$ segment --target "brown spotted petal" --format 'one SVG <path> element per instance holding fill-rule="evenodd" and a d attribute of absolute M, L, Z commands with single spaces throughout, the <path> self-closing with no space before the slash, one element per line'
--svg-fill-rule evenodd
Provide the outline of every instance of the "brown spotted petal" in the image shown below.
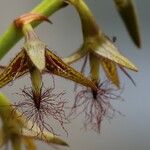
<path fill-rule="evenodd" d="M 4 70 L 0 75 L 0 88 L 4 86 L 15 79 L 23 75 L 28 72 L 28 64 L 26 58 L 26 54 L 24 50 L 22 50 L 22 51 L 18 53 L 18 54 L 12 61 Z"/>
<path fill-rule="evenodd" d="M 106 59 L 102 59 L 101 63 L 102 65 L 106 75 L 109 80 L 112 81 L 113 85 L 114 84 L 119 88 L 120 87 L 120 83 L 118 73 L 116 64 L 115 64 L 112 62 Z"/>
<path fill-rule="evenodd" d="M 78 72 L 74 69 L 68 65 L 66 64 L 58 57 L 53 53 L 47 49 L 46 50 L 46 67 L 48 71 L 52 73 L 65 78 L 76 82 L 77 83 L 81 84 L 85 86 L 91 87 L 92 89 L 97 90 L 97 89 L 93 82 L 89 80 L 80 73 Z"/>
<path fill-rule="evenodd" d="M 122 18 L 129 33 L 131 37 L 135 44 L 139 47 L 141 47 L 141 41 L 140 37 L 139 28 L 138 22 L 137 15 L 133 1 L 134 0 L 114 0 L 115 3 L 119 13 Z"/>

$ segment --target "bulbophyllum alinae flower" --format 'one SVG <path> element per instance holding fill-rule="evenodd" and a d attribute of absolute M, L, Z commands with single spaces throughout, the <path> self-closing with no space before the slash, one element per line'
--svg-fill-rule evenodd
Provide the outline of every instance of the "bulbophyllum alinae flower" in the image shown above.
<path fill-rule="evenodd" d="M 118 88 L 120 87 L 120 83 L 117 69 L 117 65 L 128 77 L 130 77 L 124 68 L 127 68 L 131 70 L 136 71 L 138 70 L 136 66 L 119 52 L 119 51 L 109 39 L 102 31 L 98 26 L 92 13 L 84 1 L 85 0 L 64 0 L 68 3 L 73 5 L 77 11 L 79 15 L 81 20 L 83 36 L 83 41 L 84 39 L 82 46 L 74 53 L 70 56 L 66 58 L 62 59 L 67 63 L 70 64 L 84 57 L 89 58 L 90 64 L 92 59 L 92 64 L 98 67 L 95 67 L 95 73 L 97 74 L 98 70 L 99 72 L 98 65 L 102 65 L 108 79 L 112 81 Z M 93 63 L 94 61 L 97 63 Z"/>
<path fill-rule="evenodd" d="M 0 130 L 0 147 L 7 146 L 8 142 L 11 142 L 12 148 L 14 150 L 21 150 L 23 145 L 25 146 L 27 150 L 34 150 L 38 149 L 36 147 L 35 140 L 38 140 L 48 144 L 53 144 L 65 146 L 68 146 L 68 144 L 63 140 L 50 132 L 47 132 L 44 128 L 42 133 L 41 131 L 37 125 L 31 128 L 31 127 L 33 123 L 31 121 L 30 124 L 26 122 L 26 119 L 21 115 L 22 113 L 14 109 L 13 105 L 10 102 L 7 97 L 0 93 L 0 117 L 2 121 L 2 126 Z"/>
<path fill-rule="evenodd" d="M 41 41 L 38 37 L 30 24 L 28 24 L 30 20 L 30 22 L 37 19 L 38 18 L 39 21 L 39 15 L 36 14 L 27 14 L 22 16 L 15 20 L 15 23 L 17 27 L 21 28 L 23 33 L 25 37 L 25 41 L 24 45 L 22 49 L 6 68 L 4 70 L 0 75 L 0 88 L 1 88 L 16 78 L 21 76 L 28 72 L 30 73 L 33 87 L 34 91 L 36 89 L 40 90 L 41 82 L 41 75 L 43 71 L 46 72 L 57 75 L 76 82 L 81 84 L 85 86 L 89 86 L 94 89 L 96 90 L 96 88 L 92 81 L 91 81 L 84 76 L 80 73 L 62 61 L 62 59 L 57 56 L 48 49 L 45 43 Z M 33 18 L 31 19 L 31 15 L 33 15 Z M 44 20 L 43 19 L 42 16 L 40 19 Z M 29 21 L 27 20 L 29 17 Z M 45 16 L 44 19 L 45 21 Z M 21 24 L 20 22 L 21 19 Z M 35 83 L 38 82 L 40 83 Z"/>
<path fill-rule="evenodd" d="M 48 21 L 46 20 L 48 19 L 41 15 L 35 14 L 27 14 L 22 16 L 15 20 L 15 25 L 16 23 L 17 28 L 21 29 L 25 37 L 25 42 L 23 47 L 21 51 L 12 61 L 8 66 L 9 67 L 4 68 L 0 76 L 0 87 L 2 87 L 8 83 L 16 78 L 21 76 L 28 72 L 30 73 L 31 80 L 32 84 L 32 88 L 26 88 L 22 90 L 22 96 L 24 96 L 24 100 L 20 102 L 15 105 L 20 111 L 21 109 L 23 116 L 24 114 L 29 122 L 30 118 L 33 122 L 36 122 L 42 132 L 43 128 L 44 128 L 52 132 L 53 128 L 47 123 L 45 121 L 47 117 L 51 117 L 60 123 L 62 128 L 65 129 L 62 124 L 67 120 L 65 116 L 64 110 L 64 106 L 65 102 L 61 100 L 63 93 L 58 94 L 54 94 L 52 88 L 50 88 L 43 90 L 42 73 L 45 72 L 57 75 L 76 82 L 82 84 L 82 85 L 91 87 L 93 90 L 97 90 L 97 88 L 93 82 L 88 79 L 71 67 L 65 63 L 57 56 L 48 49 L 45 44 L 38 37 L 30 24 L 32 20 L 38 20 L 40 19 Z"/>
<path fill-rule="evenodd" d="M 113 100 L 122 99 L 119 93 L 118 88 L 120 88 L 120 83 L 117 69 L 117 65 L 130 79 L 134 83 L 133 79 L 129 75 L 124 68 L 127 68 L 134 71 L 138 70 L 136 66 L 119 52 L 119 50 L 115 47 L 113 43 L 101 30 L 96 23 L 96 22 L 92 13 L 84 1 L 85 0 L 64 0 L 68 3 L 73 5 L 77 11 L 80 17 L 82 28 L 83 36 L 83 40 L 84 40 L 82 45 L 77 52 L 68 57 L 63 59 L 66 63 L 70 64 L 77 61 L 83 57 L 87 58 L 86 59 L 82 68 L 82 72 L 83 72 L 87 59 L 89 59 L 90 69 L 90 77 L 97 87 L 98 91 L 94 91 L 90 88 L 86 88 L 77 93 L 74 104 L 72 108 L 71 115 L 77 114 L 77 117 L 81 112 L 85 112 L 85 127 L 89 126 L 96 131 L 100 133 L 100 128 L 102 120 L 106 117 L 112 116 L 116 110 L 112 107 L 111 102 Z M 108 79 L 106 82 L 101 81 L 100 70 L 100 65 L 102 66 Z"/>

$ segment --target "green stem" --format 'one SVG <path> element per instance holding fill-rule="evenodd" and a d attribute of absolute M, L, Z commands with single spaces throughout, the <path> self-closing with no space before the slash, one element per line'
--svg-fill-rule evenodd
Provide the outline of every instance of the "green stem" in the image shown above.
<path fill-rule="evenodd" d="M 13 23 L 7 28 L 6 32 L 3 33 L 3 35 L 1 35 L 0 40 L 0 61 L 6 53 L 22 38 L 23 34 L 17 29 Z M 66 5 L 62 0 L 42 0 L 42 2 L 31 11 L 31 12 L 43 14 L 43 15 L 48 16 L 52 15 L 53 13 L 62 8 Z M 35 23 L 34 22 L 33 27 L 35 27 L 40 23 Z"/>
<path fill-rule="evenodd" d="M 74 5 L 74 6 L 78 12 L 81 20 L 83 35 L 84 39 L 89 38 L 87 37 L 92 37 L 99 34 L 99 28 L 97 24 L 94 16 L 93 15 L 93 14 L 88 6 L 85 2 L 84 0 L 69 0 L 72 5 Z"/>

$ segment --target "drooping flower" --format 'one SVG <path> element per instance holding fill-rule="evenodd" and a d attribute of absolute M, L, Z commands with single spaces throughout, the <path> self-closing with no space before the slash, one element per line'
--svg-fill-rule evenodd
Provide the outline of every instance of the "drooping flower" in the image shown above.
<path fill-rule="evenodd" d="M 136 10 L 134 5 L 134 1 L 132 0 L 114 0 L 115 3 L 118 11 L 125 24 L 126 27 L 132 39 L 136 45 L 140 48 L 141 46 L 141 42 L 139 30 L 139 26 L 137 16 Z"/>
<path fill-rule="evenodd" d="M 31 14 L 26 14 L 28 15 L 24 15 L 19 18 L 15 20 L 15 24 L 20 27 L 20 24 L 22 30 L 25 37 L 25 43 L 22 49 L 6 68 L 4 70 L 0 75 L 0 88 L 4 86 L 16 78 L 21 76 L 28 72 L 30 72 L 32 83 L 34 87 L 33 88 L 40 90 L 41 82 L 41 74 L 43 71 L 57 75 L 76 82 L 81 84 L 85 86 L 89 86 L 94 89 L 96 90 L 96 88 L 94 84 L 88 79 L 80 73 L 62 61 L 62 59 L 57 56 L 49 50 L 46 46 L 46 44 L 41 41 L 40 40 L 34 31 L 32 27 L 26 19 L 30 18 L 28 19 L 31 21 L 36 20 L 36 17 L 40 18 L 36 15 L 31 19 L 30 15 L 33 15 Z M 20 23 L 20 20 L 26 23 Z M 19 26 L 18 24 L 19 21 Z M 36 82 L 38 81 L 39 83 Z"/>
<path fill-rule="evenodd" d="M 75 98 L 74 104 L 72 108 L 71 115 L 77 113 L 77 117 L 81 112 L 85 113 L 85 127 L 89 127 L 93 129 L 98 132 L 100 132 L 100 127 L 103 119 L 107 117 L 111 117 L 117 111 L 113 107 L 111 101 L 116 100 L 121 97 L 119 93 L 118 88 L 120 88 L 120 83 L 118 74 L 117 69 L 117 65 L 131 80 L 131 78 L 128 74 L 124 68 L 127 68 L 134 71 L 137 71 L 137 67 L 130 61 L 120 53 L 118 49 L 114 46 L 113 42 L 103 33 L 96 23 L 96 22 L 92 13 L 84 1 L 85 0 L 64 0 L 69 3 L 73 5 L 79 14 L 81 20 L 83 36 L 83 40 L 84 40 L 82 45 L 77 52 L 68 57 L 63 59 L 66 63 L 70 64 L 77 61 L 83 57 L 85 57 L 85 60 L 82 69 L 82 73 L 86 64 L 87 59 L 89 59 L 90 69 L 90 79 L 94 82 L 98 89 L 97 91 L 94 91 L 90 88 L 86 88 L 78 92 Z M 104 69 L 105 73 L 109 81 L 103 82 L 101 81 L 100 70 L 100 64 Z"/>
<path fill-rule="evenodd" d="M 97 73 L 98 75 L 100 63 L 104 69 L 106 75 L 108 79 L 112 81 L 117 87 L 120 87 L 120 83 L 118 74 L 117 70 L 117 66 L 127 74 L 127 73 L 124 68 L 124 67 L 134 71 L 138 70 L 136 66 L 119 52 L 119 50 L 115 47 L 113 43 L 101 30 L 96 23 L 96 22 L 92 13 L 84 1 L 85 0 L 64 0 L 69 3 L 73 5 L 79 14 L 81 20 L 83 36 L 83 40 L 84 40 L 82 45 L 77 52 L 73 53 L 72 55 L 68 57 L 63 59 L 66 63 L 70 64 L 80 59 L 85 56 L 89 56 L 90 65 L 91 63 L 94 67 L 94 71 L 96 75 Z M 90 61 L 92 60 L 93 62 Z"/>
<path fill-rule="evenodd" d="M 36 144 L 33 142 L 36 140 L 42 141 L 45 143 L 49 144 L 53 144 L 65 146 L 68 146 L 68 144 L 63 140 L 50 132 L 46 132 L 44 128 L 42 133 L 39 128 L 39 127 L 35 125 L 35 126 L 31 128 L 31 127 L 33 123 L 31 121 L 30 124 L 26 122 L 26 120 L 22 114 L 21 116 L 22 113 L 18 111 L 14 111 L 14 107 L 13 106 L 5 96 L 1 93 L 0 94 L 0 117 L 2 121 L 2 126 L 0 130 L 0 147 L 6 146 L 9 143 L 7 142 L 11 142 L 13 150 L 21 150 L 22 148 L 23 143 L 27 150 L 36 150 Z"/>
<path fill-rule="evenodd" d="M 56 122 L 56 120 L 60 123 L 61 127 L 65 130 L 63 123 L 68 120 L 65 118 L 64 107 L 65 102 L 61 101 L 61 94 L 56 95 L 53 93 L 51 88 L 43 91 L 42 86 L 43 88 L 42 77 L 42 72 L 45 72 L 57 75 L 71 80 L 81 84 L 85 86 L 90 86 L 93 90 L 97 90 L 97 88 L 93 82 L 88 79 L 71 67 L 63 62 L 60 58 L 50 51 L 43 42 L 39 40 L 38 36 L 35 33 L 31 25 L 27 23 L 38 17 L 37 19 L 42 18 L 42 16 L 28 14 L 22 16 L 14 21 L 17 27 L 21 28 L 25 37 L 25 43 L 21 51 L 4 70 L 0 75 L 0 87 L 2 87 L 8 83 L 16 78 L 21 76 L 29 71 L 30 74 L 32 85 L 31 89 L 24 89 L 22 94 L 25 100 L 22 101 L 15 105 L 17 109 L 18 109 L 27 117 L 27 121 L 31 119 L 33 123 L 36 122 L 42 132 L 43 128 L 44 128 L 52 132 L 53 128 L 46 121 L 47 116 L 53 118 Z"/>

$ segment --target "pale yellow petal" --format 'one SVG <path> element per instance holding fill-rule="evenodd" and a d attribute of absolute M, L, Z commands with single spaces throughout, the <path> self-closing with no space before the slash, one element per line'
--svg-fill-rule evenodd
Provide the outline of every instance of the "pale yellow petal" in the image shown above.
<path fill-rule="evenodd" d="M 38 40 L 32 40 L 30 41 L 29 41 L 24 44 L 24 48 L 26 51 L 28 56 L 33 64 L 41 71 L 45 69 L 45 49 L 46 47 L 44 43 Z"/>
<path fill-rule="evenodd" d="M 116 64 L 115 64 L 112 62 L 106 59 L 102 59 L 101 62 L 102 65 L 104 69 L 106 75 L 108 79 L 112 81 L 113 85 L 114 83 L 119 89 L 120 87 L 120 82 L 118 73 Z"/>
<path fill-rule="evenodd" d="M 118 50 L 108 38 L 103 36 L 101 39 L 102 40 L 98 42 L 100 42 L 99 47 L 96 47 L 98 48 L 93 50 L 93 51 L 97 56 L 102 57 L 103 57 L 116 63 L 122 66 L 132 70 L 134 71 L 138 71 L 137 67 L 128 59 L 121 54 Z"/>

